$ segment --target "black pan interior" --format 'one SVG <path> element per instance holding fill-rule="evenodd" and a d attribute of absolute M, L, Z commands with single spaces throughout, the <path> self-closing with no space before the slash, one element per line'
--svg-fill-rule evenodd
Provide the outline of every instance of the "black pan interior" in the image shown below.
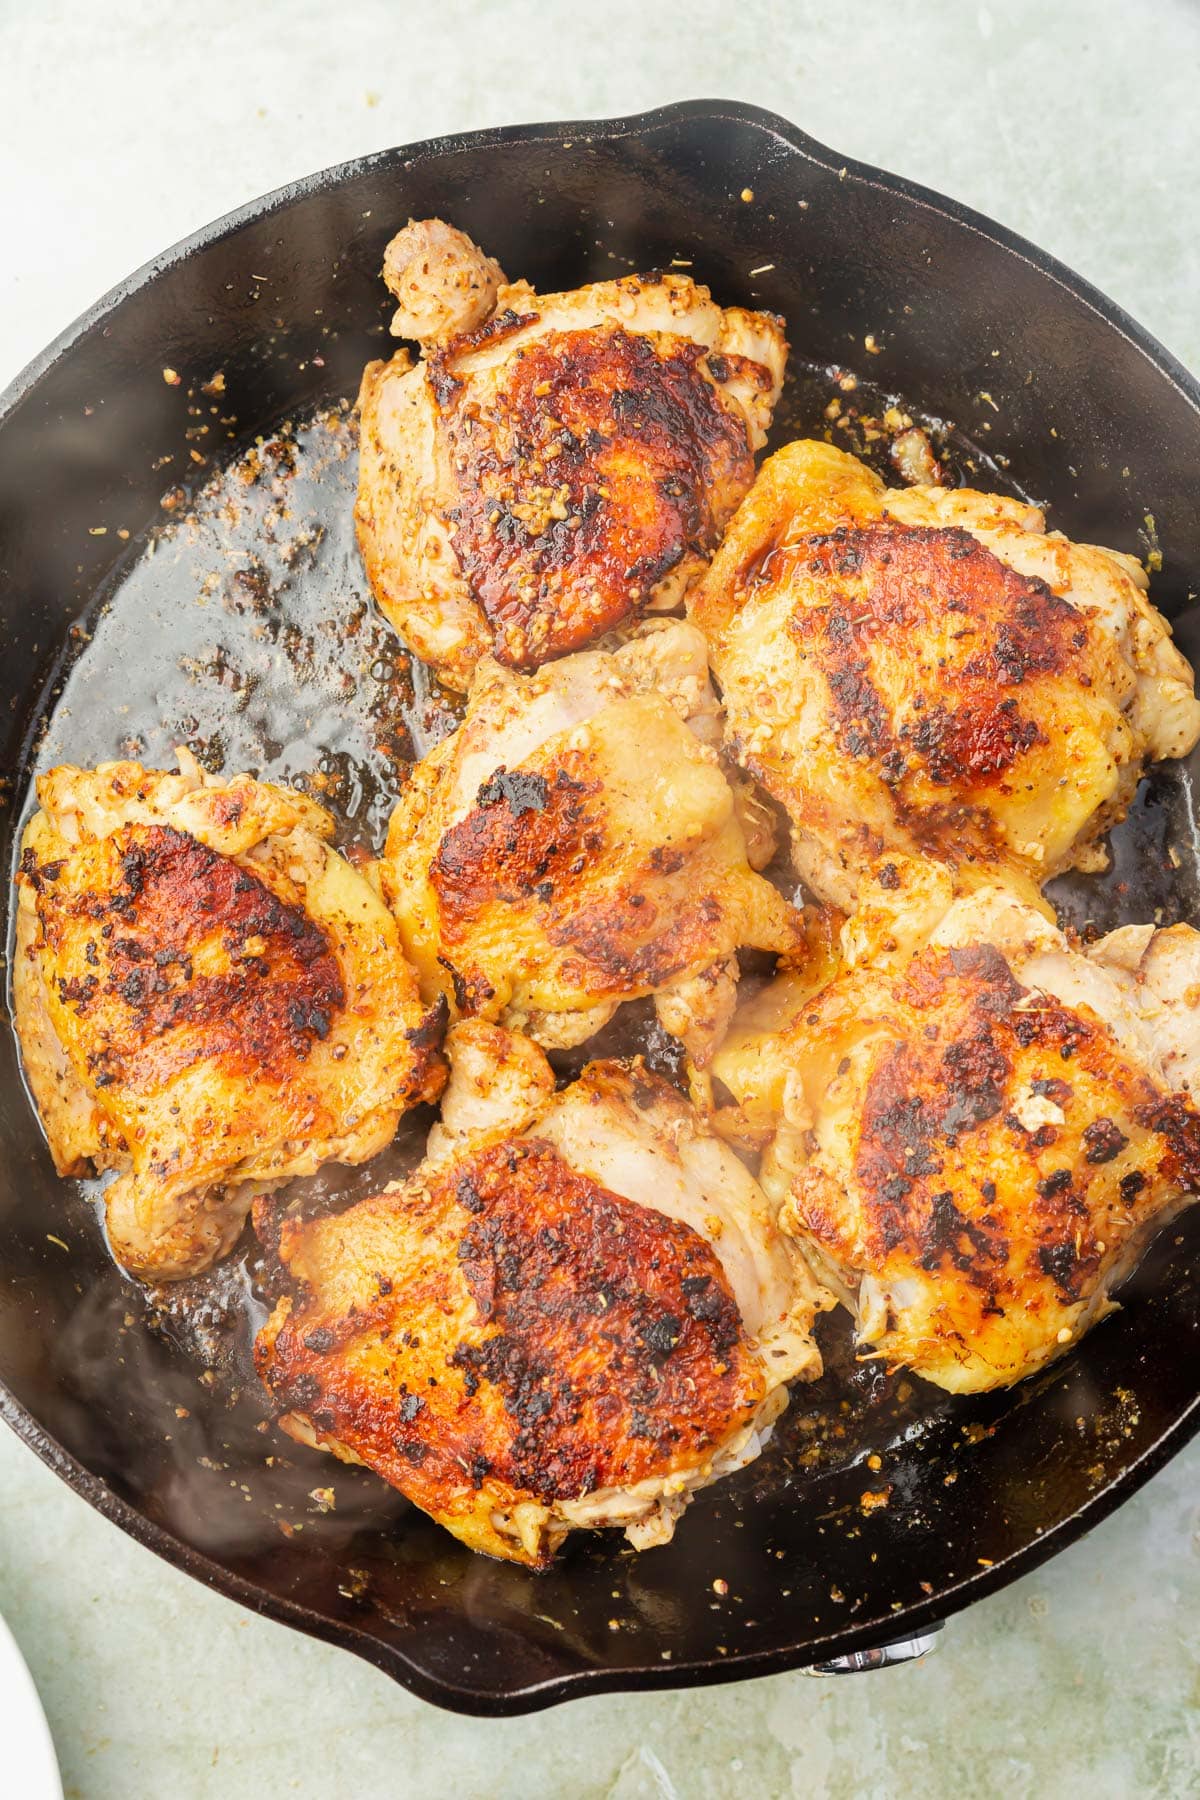
<path fill-rule="evenodd" d="M 728 105 L 699 105 L 627 122 L 503 132 L 391 153 L 306 182 L 211 229 L 112 296 L 11 390 L 0 418 L 0 556 L 6 848 L 10 856 L 34 767 L 128 753 L 159 764 L 184 740 L 210 762 L 306 781 L 342 818 L 346 838 L 376 844 L 405 761 L 454 724 L 452 714 L 369 607 L 349 528 L 354 446 L 346 409 L 365 359 L 386 350 L 387 299 L 376 277 L 384 241 L 410 213 L 448 216 L 544 289 L 648 266 L 686 266 L 723 300 L 772 306 L 788 317 L 796 370 L 780 432 L 825 430 L 828 401 L 875 416 L 892 396 L 930 421 L 956 476 L 1011 487 L 1046 503 L 1065 531 L 1163 560 L 1155 595 L 1193 651 L 1200 540 L 1189 484 L 1200 453 L 1200 413 L 1189 381 L 1109 307 L 1029 251 L 903 185 L 842 164 L 778 121 Z M 579 1542 L 544 1576 L 474 1558 L 371 1477 L 290 1446 L 271 1431 L 244 1352 L 263 1303 L 253 1248 L 205 1280 L 146 1297 L 109 1262 L 85 1188 L 54 1180 L 6 1033 L 0 1041 L 0 1372 L 5 1416 L 89 1498 L 172 1559 L 258 1607 L 355 1648 L 428 1697 L 470 1711 L 522 1710 L 591 1687 L 695 1682 L 808 1662 L 939 1618 L 1076 1535 L 1147 1474 L 1196 1426 L 1200 1301 L 1193 1271 L 1198 1232 L 1186 1219 L 1161 1239 L 1127 1293 L 1127 1306 L 1046 1377 L 1010 1395 L 959 1402 L 849 1360 L 844 1324 L 827 1323 L 828 1377 L 803 1394 L 763 1460 L 695 1503 L 671 1547 L 638 1557 L 610 1536 Z M 1157 771 L 1117 836 L 1111 874 L 1061 883 L 1055 897 L 1079 927 L 1196 916 L 1197 870 L 1188 768 Z M 380 1165 L 307 1183 L 306 1204 L 332 1204 L 379 1181 Z M 420 1119 L 386 1156 L 388 1175 L 419 1153 Z"/>

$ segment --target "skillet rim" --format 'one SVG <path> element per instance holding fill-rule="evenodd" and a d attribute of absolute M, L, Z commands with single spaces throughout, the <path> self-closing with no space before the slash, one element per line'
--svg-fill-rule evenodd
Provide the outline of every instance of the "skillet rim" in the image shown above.
<path fill-rule="evenodd" d="M 1200 382 L 1165 345 L 1098 287 L 1019 234 L 964 203 L 864 161 L 842 155 L 778 114 L 747 102 L 703 98 L 671 103 L 639 113 L 589 120 L 535 122 L 447 134 L 388 148 L 329 166 L 268 191 L 209 222 L 152 257 L 106 291 L 26 364 L 0 393 L 0 425 L 33 392 L 41 379 L 74 342 L 149 282 L 197 252 L 297 200 L 403 158 L 408 161 L 517 143 L 556 139 L 566 133 L 615 140 L 692 119 L 748 125 L 782 139 L 795 152 L 825 170 L 896 195 L 948 219 L 1013 254 L 1087 306 L 1152 364 L 1200 415 Z"/>
<path fill-rule="evenodd" d="M 837 1631 L 799 1647 L 740 1651 L 713 1661 L 658 1663 L 612 1670 L 583 1667 L 547 1680 L 485 1691 L 456 1686 L 416 1663 L 402 1650 L 353 1625 L 274 1594 L 193 1548 L 138 1510 L 72 1457 L 0 1381 L 0 1419 L 93 1509 L 174 1567 L 260 1615 L 356 1653 L 423 1699 L 460 1713 L 494 1718 L 533 1712 L 582 1695 L 708 1686 L 793 1670 L 928 1629 L 1041 1565 L 1116 1511 L 1200 1431 L 1200 1390 L 1156 1441 L 1069 1515 L 1005 1557 L 897 1613 L 887 1633 L 876 1623 Z M 1154 336 L 1094 285 L 1024 238 L 961 202 L 860 160 L 842 156 L 774 112 L 738 100 L 696 99 L 611 118 L 520 124 L 438 136 L 343 162 L 275 188 L 208 223 L 150 259 L 106 292 L 48 344 L 0 393 L 0 429 L 36 391 L 41 381 L 79 339 L 155 279 L 215 243 L 313 193 L 329 190 L 364 173 L 397 163 L 571 137 L 616 141 L 691 120 L 747 126 L 775 138 L 811 164 L 929 211 L 1008 252 L 1091 311 L 1165 377 L 1200 419 L 1200 383 Z"/>

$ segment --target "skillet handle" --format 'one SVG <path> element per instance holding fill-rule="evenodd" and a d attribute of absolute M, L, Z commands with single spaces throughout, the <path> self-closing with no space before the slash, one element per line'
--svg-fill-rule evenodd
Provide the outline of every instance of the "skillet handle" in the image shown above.
<path fill-rule="evenodd" d="M 803 1672 L 815 1678 L 846 1675 L 892 1667 L 919 1659 L 938 1650 L 943 1623 L 936 1622 L 920 1633 L 889 1641 L 815 1664 Z"/>

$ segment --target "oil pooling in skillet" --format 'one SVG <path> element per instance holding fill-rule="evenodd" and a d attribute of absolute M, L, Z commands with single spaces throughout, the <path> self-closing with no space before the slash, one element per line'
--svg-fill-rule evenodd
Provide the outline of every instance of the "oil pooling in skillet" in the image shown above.
<path fill-rule="evenodd" d="M 371 604 L 352 534 L 356 455 L 352 416 L 342 403 L 281 425 L 192 494 L 170 489 L 159 524 L 83 621 L 81 644 L 37 744 L 37 767 L 131 757 L 151 766 L 172 766 L 174 744 L 187 743 L 210 769 L 243 770 L 307 789 L 339 818 L 342 846 L 377 852 L 409 763 L 455 727 L 458 714 L 452 699 L 409 658 Z M 279 1445 L 250 1362 L 250 1345 L 273 1297 L 274 1265 L 246 1236 L 242 1249 L 205 1276 L 150 1291 L 105 1286 L 83 1301 L 71 1323 L 74 1347 L 127 1342 L 123 1385 L 170 1386 L 178 1428 L 152 1450 L 163 1516 L 223 1554 L 246 1552 L 305 1530 L 335 1548 L 359 1527 L 403 1517 L 428 1554 L 430 1527 L 373 1477 Z M 796 1395 L 762 1461 L 700 1504 L 735 1516 L 748 1496 L 790 1488 L 845 1464 L 863 1464 L 864 1491 L 887 1497 L 885 1458 L 890 1448 L 920 1438 L 927 1458 L 949 1449 L 965 1410 L 947 1397 L 853 1358 L 846 1314 L 821 1321 L 827 1375 Z M 794 363 L 772 438 L 778 443 L 800 433 L 827 436 L 897 478 L 890 447 L 912 429 L 911 409 L 841 371 Z M 1110 876 L 1059 884 L 1074 923 L 1116 923 L 1129 871 L 1168 867 L 1171 809 L 1161 797 L 1176 773 L 1156 772 L 1117 838 Z M 388 1151 L 360 1169 L 333 1169 L 289 1186 L 284 1203 L 315 1211 L 337 1208 L 410 1171 L 421 1154 L 430 1116 L 410 1114 Z M 643 1006 L 629 1008 L 588 1054 L 642 1054 L 669 1075 L 680 1070 L 673 1046 Z M 1012 489 L 996 464 L 935 421 L 924 422 L 946 479 Z M 193 1484 L 172 1474 L 185 1463 L 210 1474 L 212 1506 L 198 1519 Z M 1001 1394 L 968 1409 L 983 1430 L 1022 1399 Z M 131 1328 L 143 1309 L 155 1330 L 150 1340 Z M 100 1183 L 76 1184 L 94 1198 Z"/>

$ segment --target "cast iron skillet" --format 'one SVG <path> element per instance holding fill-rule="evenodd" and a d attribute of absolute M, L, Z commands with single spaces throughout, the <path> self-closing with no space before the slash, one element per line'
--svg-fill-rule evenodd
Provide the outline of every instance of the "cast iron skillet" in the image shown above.
<path fill-rule="evenodd" d="M 727 102 L 692 102 L 626 120 L 503 129 L 394 150 L 310 178 L 250 205 L 171 250 L 103 299 L 23 374 L 0 403 L 0 604 L 8 849 L 46 714 L 160 508 L 217 405 L 244 440 L 355 389 L 364 358 L 379 351 L 389 306 L 376 277 L 386 236 L 408 214 L 447 216 L 544 289 L 622 270 L 690 262 L 723 301 L 770 305 L 786 315 L 797 356 L 859 371 L 958 428 L 1075 537 L 1162 556 L 1157 602 L 1179 621 L 1200 579 L 1194 471 L 1200 466 L 1200 390 L 1172 359 L 1106 299 L 1027 244 L 950 201 L 832 154 L 777 117 Z M 207 1377 L 110 1262 L 79 1191 L 54 1179 L 6 1031 L 0 1044 L 0 1413 L 49 1465 L 104 1514 L 173 1563 L 255 1609 L 358 1652 L 428 1699 L 472 1713 L 517 1713 L 588 1691 L 701 1683 L 807 1665 L 921 1631 L 1076 1539 L 1147 1479 L 1200 1425 L 1200 1316 L 1193 1223 L 1164 1234 L 1128 1293 L 1126 1307 L 1045 1378 L 1010 1395 L 958 1402 L 848 1366 L 833 1332 L 834 1380 L 796 1398 L 791 1426 L 758 1465 L 697 1501 L 670 1548 L 634 1557 L 609 1534 L 575 1544 L 545 1576 L 473 1557 L 372 1478 L 287 1447 L 266 1430 L 256 1390 L 222 1365 Z M 1108 880 L 1069 883 L 1059 894 L 1076 923 L 1195 912 L 1197 887 L 1186 770 L 1164 770 L 1146 785 Z M 238 1264 L 189 1320 L 192 1342 L 255 1310 Z M 83 722 L 103 754 L 122 743 L 120 676 L 109 672 Z M 134 635 L 123 654 L 131 694 L 144 692 L 153 659 L 149 621 L 144 668 Z M 199 387 L 220 370 L 226 387 L 215 403 Z M 308 1496 L 335 1485 L 336 1511 Z M 82 636 L 69 627 L 92 604 Z"/>

